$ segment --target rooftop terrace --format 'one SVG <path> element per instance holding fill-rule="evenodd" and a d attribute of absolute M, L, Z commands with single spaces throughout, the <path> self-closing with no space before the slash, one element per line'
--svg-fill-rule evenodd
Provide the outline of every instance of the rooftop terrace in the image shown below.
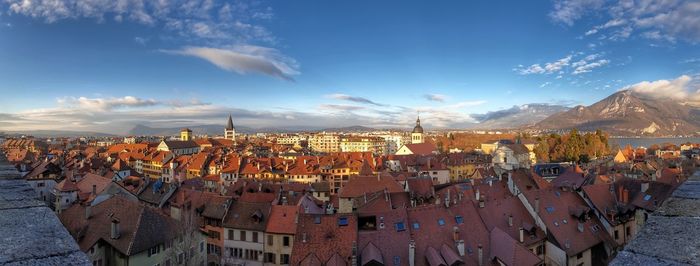
<path fill-rule="evenodd" d="M 36 194 L 29 184 L 24 180 L 13 166 L 8 163 L 4 155 L 0 154 L 0 265 L 91 265 L 87 256 L 79 248 L 52 210 L 48 208 L 44 202 L 36 199 Z"/>

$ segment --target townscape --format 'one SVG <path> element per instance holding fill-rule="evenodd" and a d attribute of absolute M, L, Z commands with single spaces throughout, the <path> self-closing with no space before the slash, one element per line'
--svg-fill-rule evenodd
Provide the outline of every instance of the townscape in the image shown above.
<path fill-rule="evenodd" d="M 533 138 L 492 139 L 471 150 L 438 151 L 434 136 L 422 127 L 420 117 L 410 132 L 255 134 L 238 134 L 230 116 L 220 136 L 200 136 L 185 127 L 178 136 L 136 136 L 119 138 L 50 138 L 16 137 L 4 139 L 2 147 L 8 161 L 16 167 L 41 199 L 58 215 L 60 221 L 94 265 L 543 265 L 599 265 L 607 263 L 644 227 L 647 219 L 700 164 L 700 144 L 667 145 L 652 151 L 643 147 L 613 147 L 586 162 L 543 162 L 534 154 L 540 144 Z"/>

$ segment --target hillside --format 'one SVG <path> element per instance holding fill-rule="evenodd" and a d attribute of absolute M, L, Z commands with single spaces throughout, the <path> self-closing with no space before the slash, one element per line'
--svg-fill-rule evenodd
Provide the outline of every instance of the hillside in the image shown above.
<path fill-rule="evenodd" d="M 589 106 L 577 106 L 567 111 L 554 114 L 538 123 L 530 129 L 563 130 L 574 128 L 587 131 L 601 129 L 615 135 L 641 135 L 656 136 L 697 134 L 700 130 L 700 110 L 688 105 L 684 105 L 672 100 L 646 98 L 631 91 L 626 90 L 617 92 L 606 98 Z"/>

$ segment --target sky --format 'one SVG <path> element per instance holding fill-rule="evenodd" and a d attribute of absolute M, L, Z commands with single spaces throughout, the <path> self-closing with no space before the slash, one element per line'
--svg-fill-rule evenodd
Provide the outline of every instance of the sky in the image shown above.
<path fill-rule="evenodd" d="M 344 1 L 82 0 L 0 0 L 0 131 L 48 129 L 102 132 L 124 134 L 137 123 L 158 128 L 208 124 L 224 124 L 230 113 L 236 125 L 251 127 L 336 127 L 356 125 L 379 127 L 411 127 L 419 113 L 426 128 L 463 128 L 479 122 L 480 114 L 536 103 L 571 106 L 591 104 L 623 89 L 632 89 L 650 96 L 700 100 L 700 2 L 675 0 L 653 1 L 556 0 L 550 1 Z"/>

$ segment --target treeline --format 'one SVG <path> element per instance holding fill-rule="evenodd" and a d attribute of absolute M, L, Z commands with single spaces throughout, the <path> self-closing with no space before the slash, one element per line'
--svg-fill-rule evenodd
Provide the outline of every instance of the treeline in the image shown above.
<path fill-rule="evenodd" d="M 534 150 L 538 161 L 545 162 L 574 162 L 585 163 L 594 158 L 610 154 L 610 148 L 608 142 L 608 134 L 598 130 L 594 133 L 588 133 L 581 135 L 577 129 L 573 129 L 567 134 L 560 135 L 558 134 L 552 134 L 536 137 L 537 145 Z"/>

